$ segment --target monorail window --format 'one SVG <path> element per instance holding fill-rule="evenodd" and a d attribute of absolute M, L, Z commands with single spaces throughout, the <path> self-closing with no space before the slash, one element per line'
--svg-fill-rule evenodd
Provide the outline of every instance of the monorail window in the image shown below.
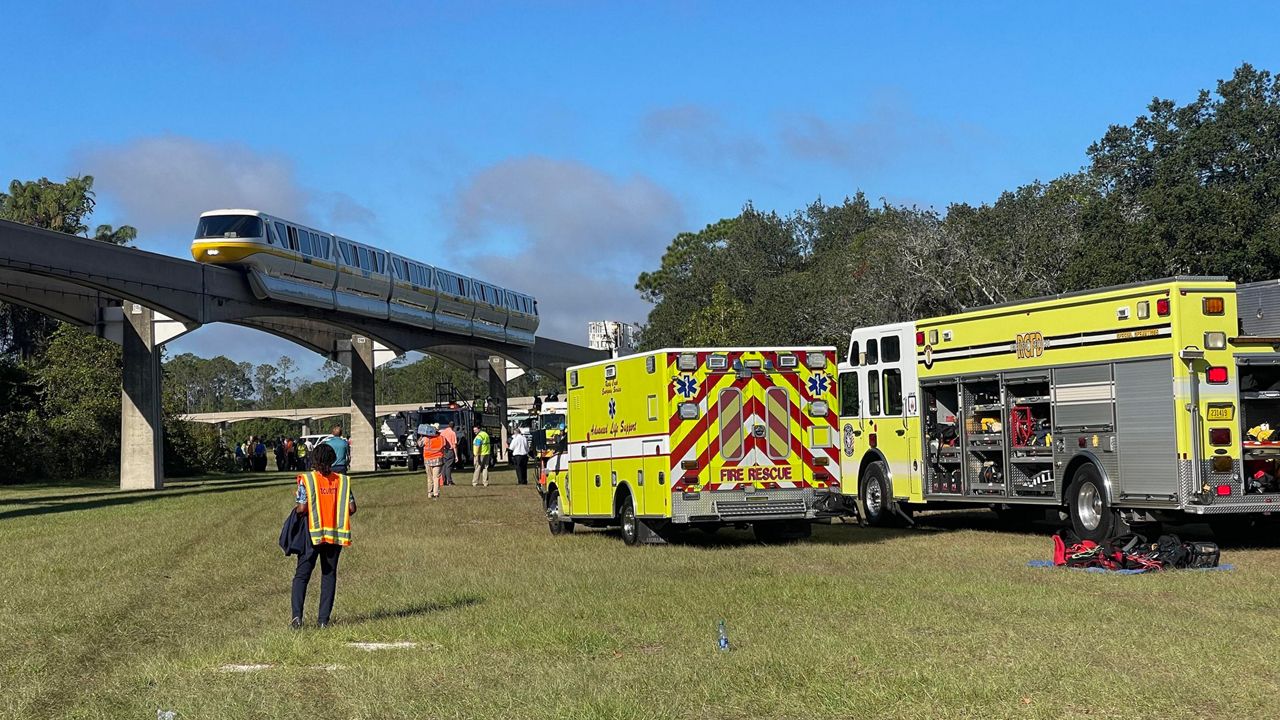
<path fill-rule="evenodd" d="M 897 362 L 901 359 L 900 348 L 900 338 L 897 336 L 886 336 L 881 339 L 880 345 L 882 360 L 887 363 L 893 363 Z"/>
<path fill-rule="evenodd" d="M 263 238 L 263 227 L 262 222 L 257 216 L 223 215 L 221 216 L 209 216 L 200 218 L 196 234 L 196 239 L 221 238 Z"/>
<path fill-rule="evenodd" d="M 369 254 L 367 248 L 362 247 L 358 247 L 357 250 L 359 265 L 362 269 L 367 270 L 371 269 Z"/>
<path fill-rule="evenodd" d="M 294 226 L 289 226 L 287 235 L 289 248 L 295 251 L 299 249 L 298 230 Z"/>
<path fill-rule="evenodd" d="M 326 259 L 330 259 L 331 237 L 322 235 L 320 238 L 320 243 L 318 253 L 319 257 Z"/>
<path fill-rule="evenodd" d="M 344 263 L 351 266 L 353 264 L 350 246 L 344 242 L 339 242 L 338 247 Z"/>
<path fill-rule="evenodd" d="M 305 230 L 299 231 L 300 241 L 300 248 L 302 253 L 309 256 L 313 255 L 311 233 Z"/>
<path fill-rule="evenodd" d="M 275 242 L 284 247 L 288 247 L 286 226 L 281 222 L 274 222 L 274 229 Z"/>
<path fill-rule="evenodd" d="M 884 415 L 889 416 L 897 416 L 902 414 L 903 410 L 901 371 L 897 369 L 887 369 L 883 371 L 884 395 Z"/>

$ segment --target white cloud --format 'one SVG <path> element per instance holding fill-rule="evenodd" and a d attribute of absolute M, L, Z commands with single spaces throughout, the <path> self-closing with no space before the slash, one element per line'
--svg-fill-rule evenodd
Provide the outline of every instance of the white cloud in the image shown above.
<path fill-rule="evenodd" d="M 779 135 L 782 149 L 793 158 L 830 165 L 855 171 L 874 169 L 943 151 L 950 152 L 954 144 L 952 133 L 946 126 L 916 112 L 903 95 L 886 89 L 876 93 L 869 101 L 863 118 L 857 121 L 832 120 L 812 114 L 793 114 L 780 119 Z"/>
<path fill-rule="evenodd" d="M 299 182 L 292 160 L 278 154 L 261 152 L 239 143 L 214 143 L 176 134 L 134 139 L 125 143 L 84 148 L 74 157 L 76 171 L 94 176 L 97 191 L 116 206 L 121 223 L 138 226 L 141 244 L 172 251 L 187 243 L 199 214 L 210 209 L 243 207 L 257 209 L 322 227 L 359 225 L 367 227 L 375 223 L 374 213 L 344 193 L 312 191 Z"/>
<path fill-rule="evenodd" d="M 633 288 L 640 271 L 656 268 L 664 249 L 684 223 L 684 209 L 668 190 L 643 177 L 617 178 L 580 163 L 536 156 L 507 160 L 479 172 L 459 189 L 449 208 L 454 217 L 451 250 L 461 253 L 468 271 L 478 277 L 528 292 L 538 298 L 542 323 L 538 334 L 581 343 L 585 342 L 587 321 L 608 319 L 641 322 L 649 309 Z"/>
<path fill-rule="evenodd" d="M 751 135 L 733 132 L 724 118 L 717 112 L 705 106 L 694 104 L 687 104 L 656 109 L 645 115 L 640 125 L 640 140 L 646 144 L 672 153 L 691 165 L 726 171 L 752 170 L 758 168 L 764 161 L 767 149 L 761 140 Z"/>

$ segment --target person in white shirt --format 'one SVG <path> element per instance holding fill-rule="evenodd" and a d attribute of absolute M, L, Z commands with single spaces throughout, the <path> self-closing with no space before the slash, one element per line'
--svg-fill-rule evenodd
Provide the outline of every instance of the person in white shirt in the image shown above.
<path fill-rule="evenodd" d="M 515 469 L 517 483 L 521 485 L 527 484 L 528 452 L 529 445 L 527 436 L 522 431 L 516 431 L 510 440 L 509 449 L 512 463 Z"/>

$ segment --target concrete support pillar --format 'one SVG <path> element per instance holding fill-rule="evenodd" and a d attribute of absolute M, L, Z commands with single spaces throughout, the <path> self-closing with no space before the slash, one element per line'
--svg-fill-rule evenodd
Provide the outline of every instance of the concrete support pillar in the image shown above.
<path fill-rule="evenodd" d="M 507 450 L 509 443 L 509 433 L 507 416 L 508 403 L 506 382 L 502 375 L 491 365 L 489 369 L 489 376 L 488 381 L 489 389 L 488 396 L 497 402 L 497 406 L 494 410 L 497 416 L 500 427 L 499 450 L 497 457 L 508 459 Z"/>
<path fill-rule="evenodd" d="M 164 481 L 163 464 L 163 419 L 161 385 L 161 352 L 154 333 L 153 310 L 134 303 L 126 302 L 122 330 L 123 369 L 122 380 L 120 486 L 122 490 L 161 489 Z"/>
<path fill-rule="evenodd" d="M 350 425 L 351 462 L 349 468 L 350 472 L 374 471 L 375 467 L 375 416 L 374 343 L 368 338 L 361 336 L 353 336 L 349 362 L 351 381 Z"/>

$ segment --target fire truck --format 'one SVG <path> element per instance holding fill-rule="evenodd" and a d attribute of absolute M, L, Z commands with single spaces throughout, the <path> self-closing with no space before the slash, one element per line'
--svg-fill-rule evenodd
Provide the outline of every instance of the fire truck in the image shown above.
<path fill-rule="evenodd" d="M 881 525 L 911 509 L 983 504 L 1012 514 L 1060 511 L 1080 536 L 1096 540 L 1124 533 L 1132 525 L 1200 515 L 1221 532 L 1243 527 L 1280 506 L 1280 431 L 1280 373 L 1280 283 L 1240 285 L 1215 277 L 1180 277 L 979 308 L 955 315 L 854 330 L 839 375 L 843 491 L 857 497 L 866 520 Z"/>
<path fill-rule="evenodd" d="M 564 401 L 557 401 L 553 400 L 544 402 L 532 423 L 532 437 L 533 451 L 543 465 L 553 456 L 560 437 L 565 432 L 568 403 Z"/>
<path fill-rule="evenodd" d="M 571 532 L 575 526 L 619 527 L 625 543 L 663 542 L 668 531 L 694 527 L 712 529 L 725 525 L 749 525 L 762 541 L 807 537 L 818 514 L 816 498 L 840 487 L 836 408 L 836 354 L 833 347 L 780 348 L 664 349 L 570 368 L 567 373 L 566 431 L 539 482 L 552 534 Z"/>

